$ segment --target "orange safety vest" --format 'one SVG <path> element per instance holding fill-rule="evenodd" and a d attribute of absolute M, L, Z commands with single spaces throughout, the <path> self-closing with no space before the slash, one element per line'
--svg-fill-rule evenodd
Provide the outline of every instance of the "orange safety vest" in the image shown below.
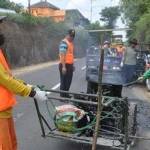
<path fill-rule="evenodd" d="M 119 47 L 118 45 L 117 50 L 118 53 L 123 53 L 124 51 L 124 47 Z"/>
<path fill-rule="evenodd" d="M 0 85 L 0 111 L 3 111 L 14 106 L 16 104 L 16 100 L 13 93 L 6 88 L 4 86 Z M 1 49 L 0 50 L 0 62 L 8 73 L 11 75 L 11 73 L 7 63 Z"/>
<path fill-rule="evenodd" d="M 70 43 L 67 39 L 62 40 L 65 42 L 66 42 L 68 47 L 67 50 L 65 58 L 65 63 L 68 64 L 73 64 L 74 62 L 74 45 L 71 41 Z"/>

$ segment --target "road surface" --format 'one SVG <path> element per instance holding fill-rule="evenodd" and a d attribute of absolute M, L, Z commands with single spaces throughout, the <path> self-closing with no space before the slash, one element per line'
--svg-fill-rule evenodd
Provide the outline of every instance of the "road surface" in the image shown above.
<path fill-rule="evenodd" d="M 33 100 L 31 98 L 27 98 L 17 97 L 18 103 L 14 110 L 14 115 L 17 134 L 19 150 L 78 150 L 90 150 L 91 148 L 90 146 L 81 144 L 78 144 L 71 142 L 64 141 L 56 139 L 48 138 L 43 139 L 41 136 L 41 132 L 40 127 L 37 116 Z M 44 85 L 49 89 L 53 88 L 54 89 L 59 89 L 59 77 L 58 66 L 57 62 L 52 64 L 44 65 L 41 67 L 34 69 L 35 68 L 23 71 L 22 71 L 16 74 L 19 78 L 23 79 L 28 83 L 35 85 Z M 131 98 L 135 98 L 142 99 L 142 101 L 137 101 L 138 105 L 138 120 L 139 134 L 142 135 L 146 136 L 150 136 L 150 105 L 148 100 L 149 94 L 141 86 L 139 87 L 133 87 L 126 89 L 125 88 L 122 95 L 127 96 Z M 85 59 L 78 59 L 75 63 L 76 70 L 75 71 L 70 91 L 79 92 L 85 92 L 86 90 L 85 71 Z M 150 142 L 148 141 L 138 141 L 137 146 L 132 149 L 134 150 L 150 150 Z M 105 149 L 99 147 L 98 149 L 100 150 L 104 150 Z M 41 107 L 45 107 L 42 104 Z"/>

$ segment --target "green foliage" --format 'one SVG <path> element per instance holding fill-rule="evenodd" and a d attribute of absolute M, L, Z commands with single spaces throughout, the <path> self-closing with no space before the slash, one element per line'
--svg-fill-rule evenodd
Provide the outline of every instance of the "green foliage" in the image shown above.
<path fill-rule="evenodd" d="M 14 14 L 8 13 L 0 13 L 0 16 L 7 16 L 7 19 L 14 22 L 24 25 L 43 25 L 56 24 L 52 19 L 45 17 L 47 18 L 43 17 L 36 17 L 32 16 L 27 13 L 17 14 L 19 13 Z"/>
<path fill-rule="evenodd" d="M 96 23 L 92 23 L 87 26 L 87 29 L 92 30 L 97 29 L 101 29 L 102 28 L 99 21 L 94 22 Z"/>
<path fill-rule="evenodd" d="M 75 52 L 75 56 L 78 57 L 84 56 L 87 48 L 88 46 L 89 39 L 89 35 L 87 31 L 79 28 L 80 29 L 76 29 L 76 35 L 77 35 L 75 39 L 75 43 L 74 41 L 76 50 Z"/>
<path fill-rule="evenodd" d="M 57 36 L 64 37 L 65 36 L 68 30 L 68 28 L 65 22 L 59 22 L 57 23 L 52 21 L 50 22 L 49 23 L 47 30 L 49 32 L 54 35 L 52 36 L 55 37 L 59 37 Z"/>
<path fill-rule="evenodd" d="M 0 0 L 0 8 L 4 8 L 14 10 L 18 13 L 22 11 L 23 7 L 21 4 L 17 4 L 13 2 L 11 2 L 8 0 Z"/>
<path fill-rule="evenodd" d="M 92 38 L 93 42 L 93 44 L 98 44 L 98 45 L 106 40 L 109 40 L 110 42 L 110 37 L 112 36 L 112 32 L 92 32 L 90 33 L 89 33 Z M 92 23 L 86 28 L 89 30 L 99 30 L 109 28 L 106 26 L 101 26 L 99 22 L 99 21 L 94 22 L 96 23 Z"/>
<path fill-rule="evenodd" d="M 128 33 L 128 36 L 129 38 L 134 37 L 138 38 L 140 41 L 145 42 L 150 42 L 150 27 L 149 29 L 150 23 L 150 0 L 121 0 L 122 10 L 123 8 L 125 18 L 127 23 L 129 26 L 130 27 L 134 29 L 133 31 Z"/>
<path fill-rule="evenodd" d="M 7 51 L 7 55 L 10 62 L 13 66 L 20 66 L 29 65 L 34 63 L 38 63 L 46 61 L 58 59 L 58 49 L 60 41 L 65 37 L 67 32 L 70 27 L 67 22 L 61 22 L 57 23 L 52 20 L 53 19 L 47 18 L 37 17 L 31 16 L 27 13 L 18 14 L 14 14 L 0 13 L 0 15 L 4 16 L 5 15 L 7 16 L 6 23 L 4 24 L 7 28 L 4 27 L 3 31 L 5 35 L 8 42 L 5 44 L 5 48 L 3 48 Z M 89 36 L 87 31 L 82 27 L 76 27 L 75 47 L 76 51 L 75 52 L 77 57 L 81 57 L 84 56 L 86 50 L 88 45 L 88 40 Z M 10 29 L 9 27 L 10 23 L 11 24 Z M 5 33 L 9 33 L 10 34 L 5 34 Z"/>
<path fill-rule="evenodd" d="M 114 6 L 116 7 L 106 7 L 102 10 L 100 14 L 101 14 L 101 16 L 100 20 L 104 21 L 106 26 L 106 27 L 110 28 L 114 28 L 117 18 L 120 16 L 120 10 L 118 6 Z"/>
<path fill-rule="evenodd" d="M 150 13 L 147 13 L 142 16 L 141 17 L 136 23 L 135 26 L 136 24 L 136 29 L 135 36 L 139 38 L 137 39 L 139 39 L 146 42 L 146 43 L 150 42 L 150 27 L 149 29 L 150 25 Z"/>
<path fill-rule="evenodd" d="M 89 33 L 92 38 L 93 42 L 91 43 L 95 44 L 99 44 L 101 41 L 101 33 L 99 32 L 94 32 L 92 33 L 93 32 Z M 103 29 L 105 28 L 101 26 L 99 21 L 95 21 L 97 22 L 92 23 L 87 26 L 87 30 L 96 30 Z"/>
<path fill-rule="evenodd" d="M 124 10 L 124 14 L 127 21 L 127 23 L 131 23 L 132 22 L 134 23 L 139 20 L 141 16 L 145 13 L 147 13 L 150 6 L 150 1 L 148 0 L 121 0 L 122 8 Z"/>
<path fill-rule="evenodd" d="M 32 25 L 36 25 L 38 22 L 38 18 L 36 18 L 27 14 L 8 14 L 7 17 L 8 15 L 8 19 L 17 23 L 24 24 L 24 25 L 27 24 Z"/>

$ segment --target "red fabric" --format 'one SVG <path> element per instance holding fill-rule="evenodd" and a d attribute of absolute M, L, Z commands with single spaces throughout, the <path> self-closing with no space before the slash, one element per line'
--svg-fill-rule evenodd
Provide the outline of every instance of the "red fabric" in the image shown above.
<path fill-rule="evenodd" d="M 0 150 L 17 150 L 17 143 L 15 131 L 14 127 L 14 123 L 12 118 L 7 118 L 1 119 L 0 117 Z"/>

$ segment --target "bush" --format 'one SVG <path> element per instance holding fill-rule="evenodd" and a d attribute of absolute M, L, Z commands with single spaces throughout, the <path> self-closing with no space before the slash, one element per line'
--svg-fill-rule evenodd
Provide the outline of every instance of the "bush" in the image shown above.
<path fill-rule="evenodd" d="M 0 16 L 7 16 L 7 19 L 10 21 L 21 24 L 26 25 L 48 25 L 53 23 L 56 24 L 51 18 L 39 17 L 32 16 L 27 13 L 17 14 L 19 13 L 14 14 L 10 13 L 0 13 Z"/>

